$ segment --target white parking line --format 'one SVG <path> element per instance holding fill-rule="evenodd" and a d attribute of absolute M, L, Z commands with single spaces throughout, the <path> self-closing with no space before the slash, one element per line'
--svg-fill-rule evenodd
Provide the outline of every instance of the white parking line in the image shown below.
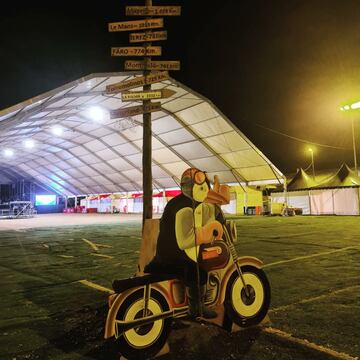
<path fill-rule="evenodd" d="M 359 246 L 348 246 L 350 247 L 345 247 L 343 248 L 330 251 L 326 252 L 318 253 L 310 255 L 298 257 L 286 260 L 279 261 L 263 265 L 262 267 L 264 268 L 286 263 L 300 260 L 307 259 L 320 256 L 327 255 L 335 253 L 359 248 Z"/>
<path fill-rule="evenodd" d="M 76 281 L 84 285 L 97 290 L 105 292 L 112 294 L 115 292 L 113 290 L 102 286 L 84 279 L 85 280 L 82 280 Z"/>
<path fill-rule="evenodd" d="M 275 308 L 269 310 L 269 313 L 273 312 L 282 311 L 294 306 L 311 302 L 322 300 L 331 296 L 336 295 L 340 293 L 354 290 L 360 287 L 360 285 L 353 285 L 355 286 L 350 286 L 342 289 L 336 290 L 332 292 L 315 297 L 300 300 L 300 301 L 291 304 L 285 305 Z"/>
<path fill-rule="evenodd" d="M 263 328 L 263 331 L 269 334 L 274 335 L 283 339 L 290 342 L 301 345 L 308 348 L 330 355 L 338 359 L 345 360 L 358 360 L 358 358 L 347 354 L 342 352 L 338 352 L 329 348 L 307 341 L 309 340 L 297 338 L 292 335 L 281 330 L 270 327 L 265 327 L 267 328 Z"/>

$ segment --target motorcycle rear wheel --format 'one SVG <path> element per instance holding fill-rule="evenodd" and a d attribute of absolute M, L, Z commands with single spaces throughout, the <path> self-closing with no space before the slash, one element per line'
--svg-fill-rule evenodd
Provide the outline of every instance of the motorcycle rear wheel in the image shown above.
<path fill-rule="evenodd" d="M 246 295 L 245 289 L 237 271 L 234 271 L 228 282 L 226 292 L 225 303 L 224 303 L 227 316 L 240 327 L 247 327 L 259 324 L 265 317 L 268 311 L 270 304 L 271 292 L 269 282 L 263 270 L 250 265 L 246 265 L 241 267 L 242 272 L 249 296 Z"/>

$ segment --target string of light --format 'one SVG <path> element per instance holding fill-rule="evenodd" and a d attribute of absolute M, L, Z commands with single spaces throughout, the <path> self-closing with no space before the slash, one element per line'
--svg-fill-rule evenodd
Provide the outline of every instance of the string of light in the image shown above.
<path fill-rule="evenodd" d="M 331 145 L 318 143 L 292 136 L 274 129 L 269 128 L 263 125 L 255 123 L 255 125 L 262 128 L 279 135 L 287 137 L 296 141 L 298 141 L 304 143 L 308 145 L 314 145 L 316 146 L 330 148 L 340 150 L 348 150 L 349 148 L 333 146 Z"/>

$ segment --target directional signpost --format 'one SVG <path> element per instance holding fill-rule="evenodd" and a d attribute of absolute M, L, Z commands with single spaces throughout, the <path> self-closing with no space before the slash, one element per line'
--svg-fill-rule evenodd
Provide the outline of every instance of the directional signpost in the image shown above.
<path fill-rule="evenodd" d="M 159 46 L 149 46 L 145 47 L 112 47 L 111 50 L 111 55 L 114 56 L 161 56 L 161 47 Z"/>
<path fill-rule="evenodd" d="M 129 42 L 132 43 L 144 42 L 153 41 L 167 40 L 167 31 L 156 31 L 154 32 L 132 33 L 129 34 Z"/>
<path fill-rule="evenodd" d="M 163 26 L 163 21 L 162 17 L 157 19 L 153 19 L 139 20 L 134 21 L 118 22 L 110 23 L 108 24 L 108 28 L 109 32 L 130 31 L 139 30 L 143 30 L 157 28 L 162 28 Z"/>
<path fill-rule="evenodd" d="M 121 118 L 125 118 L 138 115 L 152 112 L 161 110 L 161 104 L 160 102 L 152 103 L 150 102 L 149 104 L 136 106 L 128 107 L 110 111 L 110 118 L 112 119 Z"/>
<path fill-rule="evenodd" d="M 147 100 L 155 99 L 168 98 L 175 94 L 176 92 L 170 89 L 163 89 L 159 90 L 139 91 L 128 92 L 124 92 L 121 94 L 121 98 L 123 102 L 126 101 Z"/>
<path fill-rule="evenodd" d="M 160 70 L 158 71 L 164 70 L 169 71 L 180 70 L 180 62 L 178 61 L 149 61 L 146 63 L 142 60 L 126 60 L 125 63 L 125 70 Z"/>
<path fill-rule="evenodd" d="M 144 76 L 135 78 L 106 86 L 106 94 L 115 94 L 121 92 L 122 101 L 143 101 L 142 105 L 127 107 L 111 111 L 110 115 L 111 119 L 120 118 L 128 118 L 136 115 L 143 114 L 143 158 L 142 162 L 143 178 L 143 226 L 146 219 L 152 219 L 152 151 L 151 112 L 157 111 L 161 110 L 161 102 L 152 103 L 150 99 L 161 99 L 173 96 L 177 92 L 167 89 L 151 90 L 151 84 L 167 80 L 169 76 L 167 71 L 172 70 L 180 70 L 180 61 L 152 61 L 151 56 L 161 56 L 162 50 L 160 46 L 151 46 L 151 41 L 159 41 L 167 39 L 167 32 L 163 30 L 154 32 L 150 29 L 158 29 L 163 27 L 163 18 L 152 18 L 152 16 L 177 16 L 181 15 L 181 6 L 152 6 L 152 0 L 145 0 L 145 6 L 126 6 L 126 16 L 144 16 L 147 18 L 142 20 L 108 23 L 108 32 L 134 31 L 144 31 L 140 32 L 129 33 L 129 43 L 142 43 L 143 46 L 121 47 L 111 47 L 111 55 L 116 57 L 133 56 L 141 56 L 144 60 L 129 60 L 125 61 L 125 70 L 142 70 Z M 143 91 L 137 91 L 129 92 L 128 90 L 143 86 Z"/>
<path fill-rule="evenodd" d="M 129 16 L 177 16 L 181 15 L 181 7 L 179 6 L 126 6 L 126 15 Z"/>
<path fill-rule="evenodd" d="M 133 79 L 113 84 L 106 86 L 106 93 L 109 94 L 117 93 L 125 91 L 142 86 L 159 82 L 169 79 L 169 73 L 166 71 L 161 71 L 163 72 L 159 72 L 151 74 L 147 76 L 137 77 Z"/>

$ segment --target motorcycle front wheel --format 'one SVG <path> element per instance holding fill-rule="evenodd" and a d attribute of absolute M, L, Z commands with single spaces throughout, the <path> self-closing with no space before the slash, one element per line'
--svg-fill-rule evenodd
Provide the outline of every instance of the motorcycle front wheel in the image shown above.
<path fill-rule="evenodd" d="M 153 323 L 137 327 L 124 332 L 120 336 L 117 340 L 120 352 L 125 358 L 132 359 L 147 359 L 156 355 L 162 348 L 165 344 L 171 329 L 172 318 L 155 320 Z M 139 289 L 128 296 L 120 307 L 117 316 L 117 320 L 126 321 L 131 321 L 143 317 L 144 301 L 143 302 L 144 289 Z M 148 306 L 147 316 L 159 314 L 170 309 L 168 303 L 162 294 L 155 289 L 151 289 Z"/>
<path fill-rule="evenodd" d="M 269 309 L 271 294 L 269 282 L 263 270 L 262 270 L 250 265 L 241 266 L 243 277 L 248 291 L 247 295 L 241 279 L 237 271 L 234 271 L 228 282 L 226 292 L 225 303 L 224 303 L 227 316 L 240 327 L 246 327 L 259 324 L 265 317 Z"/>

